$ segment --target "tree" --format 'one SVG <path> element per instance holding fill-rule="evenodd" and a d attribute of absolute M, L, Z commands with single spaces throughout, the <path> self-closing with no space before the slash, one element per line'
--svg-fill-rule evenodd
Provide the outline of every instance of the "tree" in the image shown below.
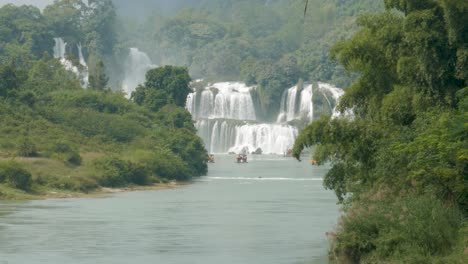
<path fill-rule="evenodd" d="M 5 182 L 12 187 L 26 191 L 30 189 L 32 181 L 31 173 L 25 169 L 24 169 L 22 165 L 15 161 L 10 161 L 6 162 L 2 161 L 0 164 L 0 183 Z"/>
<path fill-rule="evenodd" d="M 89 81 L 88 88 L 91 89 L 101 91 L 105 90 L 109 79 L 106 74 L 105 72 L 105 68 L 104 64 L 102 60 L 100 60 L 96 65 L 93 70 L 89 76 Z"/>
<path fill-rule="evenodd" d="M 31 6 L 25 6 L 17 7 L 10 4 L 0 7 L 0 25 L 0 62 L 4 62 L 14 59 L 18 62 L 25 63 L 27 59 L 35 58 L 39 58 L 45 53 L 43 52 L 51 53 L 54 44 L 53 37 L 47 29 L 46 21 L 38 8 Z"/>
<path fill-rule="evenodd" d="M 0 97 L 7 97 L 11 91 L 17 90 L 20 86 L 20 82 L 19 78 L 17 74 L 17 70 L 14 64 L 8 65 L 4 65 L 0 64 Z"/>
<path fill-rule="evenodd" d="M 188 73 L 188 69 L 184 67 L 168 66 L 161 67 L 149 70 L 146 75 L 146 83 L 137 87 L 136 91 L 132 93 L 132 98 L 137 104 L 145 106 L 154 111 L 158 111 L 162 106 L 169 104 L 174 104 L 180 107 L 184 107 L 187 96 L 191 91 L 188 85 L 191 79 Z"/>
<path fill-rule="evenodd" d="M 56 0 L 53 4 L 49 5 L 45 8 L 43 12 L 49 28 L 53 31 L 55 37 L 62 37 L 68 42 L 74 43 L 78 43 L 83 33 L 82 29 L 82 25 L 83 13 L 85 12 L 86 6 L 82 0 Z"/>
<path fill-rule="evenodd" d="M 362 28 L 348 40 L 338 42 L 332 49 L 332 54 L 349 72 L 358 74 L 356 80 L 347 89 L 338 107 L 343 111 L 354 111 L 353 118 L 334 119 L 330 117 L 324 117 L 314 122 L 301 132 L 295 143 L 294 156 L 299 159 L 303 148 L 315 145 L 314 159 L 321 163 L 330 162 L 332 166 L 324 179 L 325 187 L 334 190 L 338 197 L 345 205 L 345 215 L 336 235 L 336 244 L 333 252 L 353 261 L 371 263 L 390 262 L 395 259 L 401 262 L 432 262 L 430 258 L 443 257 L 457 241 L 453 238 L 459 229 L 460 221 L 459 212 L 468 216 L 468 181 L 466 151 L 468 134 L 463 125 L 467 123 L 466 106 L 468 96 L 466 85 L 466 19 L 468 12 L 466 1 L 404 0 L 385 0 L 387 11 L 380 14 L 361 16 L 357 22 Z M 420 226 L 429 215 L 438 219 L 433 226 L 421 225 L 440 234 L 417 232 L 407 237 L 414 225 L 408 222 L 408 217 Z M 423 210 L 411 210 L 409 216 L 401 212 L 402 204 L 428 203 Z M 446 233 L 446 225 L 436 223 L 449 220 L 455 228 Z M 399 214 L 392 216 L 390 212 L 396 209 Z M 408 244 L 413 249 L 407 250 Z M 435 201 L 427 203 L 430 198 Z"/>

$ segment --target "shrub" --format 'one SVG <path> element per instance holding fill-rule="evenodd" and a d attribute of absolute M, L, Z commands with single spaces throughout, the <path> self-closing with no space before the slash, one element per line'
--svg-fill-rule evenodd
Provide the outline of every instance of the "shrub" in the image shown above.
<path fill-rule="evenodd" d="M 132 183 L 140 185 L 145 185 L 151 183 L 149 172 L 144 166 L 112 156 L 107 156 L 100 159 L 95 162 L 95 167 L 98 171 L 97 180 L 102 186 L 111 187 L 122 187 Z"/>
<path fill-rule="evenodd" d="M 38 155 L 36 145 L 29 137 L 22 137 L 17 144 L 17 152 L 18 156 L 25 157 L 34 157 Z"/>
<path fill-rule="evenodd" d="M 166 179 L 177 180 L 189 180 L 191 177 L 191 173 L 190 169 L 186 163 L 177 155 L 173 153 L 168 149 L 161 147 L 157 147 L 151 151 L 145 151 L 141 150 L 133 153 L 133 160 L 137 163 L 146 168 L 153 174 Z"/>
<path fill-rule="evenodd" d="M 3 182 L 7 183 L 11 187 L 27 191 L 30 189 L 32 181 L 31 180 L 31 173 L 25 169 L 24 169 L 22 165 L 15 161 L 9 161 L 7 162 L 0 162 L 0 183 Z"/>
<path fill-rule="evenodd" d="M 82 161 L 82 159 L 77 149 L 72 145 L 68 142 L 64 141 L 58 141 L 53 144 L 53 145 L 50 151 L 53 152 L 49 155 L 53 158 L 75 165 L 80 165 Z"/>
<path fill-rule="evenodd" d="M 459 211 L 451 207 L 444 206 L 438 199 L 427 196 L 401 198 L 394 201 L 383 201 L 366 203 L 350 208 L 342 219 L 333 250 L 335 254 L 355 263 L 365 260 L 374 263 L 378 262 L 384 259 L 392 259 L 407 263 L 427 263 L 427 258 L 434 256 L 442 256 L 450 251 L 452 247 L 457 241 L 457 233 L 462 221 Z"/>
<path fill-rule="evenodd" d="M 52 184 L 52 186 L 61 189 L 76 191 L 87 193 L 90 191 L 94 190 L 99 187 L 99 186 L 95 180 L 90 178 L 84 177 L 60 177 L 59 179 Z"/>

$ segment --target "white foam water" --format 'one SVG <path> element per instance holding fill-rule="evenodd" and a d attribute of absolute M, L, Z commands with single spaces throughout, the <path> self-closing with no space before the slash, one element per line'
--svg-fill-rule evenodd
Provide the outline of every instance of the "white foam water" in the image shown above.
<path fill-rule="evenodd" d="M 89 81 L 89 74 L 88 67 L 84 58 L 82 51 L 81 44 L 77 45 L 79 60 L 82 69 L 81 70 L 76 66 L 74 66 L 72 62 L 66 58 L 66 51 L 67 43 L 61 38 L 54 38 L 55 44 L 53 50 L 54 54 L 54 58 L 59 59 L 61 63 L 65 69 L 72 72 L 79 78 L 81 86 L 84 88 L 87 88 Z"/>
<path fill-rule="evenodd" d="M 302 178 L 276 177 L 205 177 L 202 179 L 215 180 L 219 180 L 246 181 L 248 180 L 253 181 L 323 181 L 323 179 L 321 178 Z"/>

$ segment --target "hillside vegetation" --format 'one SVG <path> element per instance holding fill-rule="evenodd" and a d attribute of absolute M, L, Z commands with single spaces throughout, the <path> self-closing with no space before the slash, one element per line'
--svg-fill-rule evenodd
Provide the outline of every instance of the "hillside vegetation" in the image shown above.
<path fill-rule="evenodd" d="M 44 10 L 44 15 L 36 8 L 29 6 L 17 7 L 10 5 L 0 8 L 0 19 L 7 22 L 0 25 L 0 199 L 29 198 L 33 195 L 47 194 L 51 192 L 89 192 L 102 187 L 123 187 L 131 185 L 150 185 L 171 180 L 186 181 L 207 172 L 206 159 L 207 153 L 200 138 L 196 135 L 190 114 L 183 108 L 190 80 L 187 68 L 168 66 L 151 70 L 147 74 L 147 81 L 137 89 L 135 100 L 127 100 L 122 93 L 114 93 L 107 85 L 108 78 L 101 60 L 91 70 L 89 89 L 83 89 L 74 72 L 66 71 L 58 59 L 52 58 L 53 38 L 59 27 L 67 25 L 58 22 L 70 9 L 69 1 L 59 1 Z M 98 46 L 87 45 L 87 50 L 93 52 L 93 56 L 105 58 L 106 54 L 99 47 L 96 34 L 89 33 L 87 41 Z M 104 29 L 95 28 L 90 20 L 85 28 L 90 32 L 97 32 Z"/>
<path fill-rule="evenodd" d="M 258 114 L 264 119 L 275 120 L 283 91 L 298 83 L 300 79 L 312 82 L 316 81 L 331 82 L 340 87 L 350 83 L 353 76 L 347 78 L 344 68 L 329 58 L 329 47 L 338 40 L 348 38 L 358 29 L 354 22 L 358 14 L 383 10 L 383 5 L 380 1 L 368 0 L 310 0 L 308 12 L 304 17 L 304 0 L 236 0 L 222 0 L 214 1 L 206 0 L 192 3 L 192 8 L 179 10 L 175 15 L 165 16 L 156 10 L 153 15 L 138 23 L 134 21 L 122 20 L 121 42 L 131 46 L 135 46 L 148 53 L 154 62 L 161 65 L 187 65 L 194 79 L 203 78 L 210 81 L 243 81 L 250 85 L 258 85 L 257 91 L 261 108 Z"/>
<path fill-rule="evenodd" d="M 327 188 L 334 190 L 344 207 L 345 213 L 335 233 L 331 235 L 334 242 L 331 257 L 343 263 L 468 263 L 468 226 L 466 220 L 468 213 L 468 77 L 468 2 L 452 0 L 435 1 L 385 0 L 386 11 L 378 14 L 361 16 L 357 21 L 360 29 L 351 39 L 339 42 L 332 47 L 332 55 L 349 71 L 358 74 L 358 78 L 348 87 L 339 107 L 342 111 L 353 110 L 354 117 L 338 119 L 323 117 L 302 131 L 294 146 L 294 154 L 298 159 L 304 147 L 316 145 L 314 157 L 321 165 L 330 162 L 332 167 L 325 177 L 324 183 Z"/>

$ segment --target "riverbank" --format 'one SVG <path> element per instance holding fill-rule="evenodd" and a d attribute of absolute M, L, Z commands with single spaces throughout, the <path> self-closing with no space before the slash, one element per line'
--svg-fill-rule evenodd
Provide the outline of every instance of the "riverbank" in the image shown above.
<path fill-rule="evenodd" d="M 59 189 L 49 189 L 41 188 L 37 189 L 32 192 L 27 192 L 9 187 L 3 184 L 0 184 L 0 201 L 10 201 L 33 200 L 59 199 L 82 198 L 97 198 L 101 197 L 103 198 L 116 193 L 140 191 L 161 190 L 173 189 L 190 184 L 188 181 L 173 181 L 166 183 L 161 183 L 145 186 L 135 186 L 137 185 L 119 188 L 115 188 L 103 187 L 86 193 Z"/>
<path fill-rule="evenodd" d="M 0 152 L 0 200 L 31 200 L 91 197 L 102 196 L 110 193 L 149 190 L 169 189 L 188 184 L 191 179 L 183 180 L 170 179 L 156 176 L 154 172 L 147 176 L 148 171 L 141 166 L 125 161 L 113 159 L 106 159 L 105 154 L 92 152 L 80 153 L 82 160 L 81 165 L 74 165 L 55 159 L 40 157 L 22 157 L 8 158 L 4 153 Z M 97 166 L 98 162 L 104 159 L 105 163 L 101 166 Z"/>

